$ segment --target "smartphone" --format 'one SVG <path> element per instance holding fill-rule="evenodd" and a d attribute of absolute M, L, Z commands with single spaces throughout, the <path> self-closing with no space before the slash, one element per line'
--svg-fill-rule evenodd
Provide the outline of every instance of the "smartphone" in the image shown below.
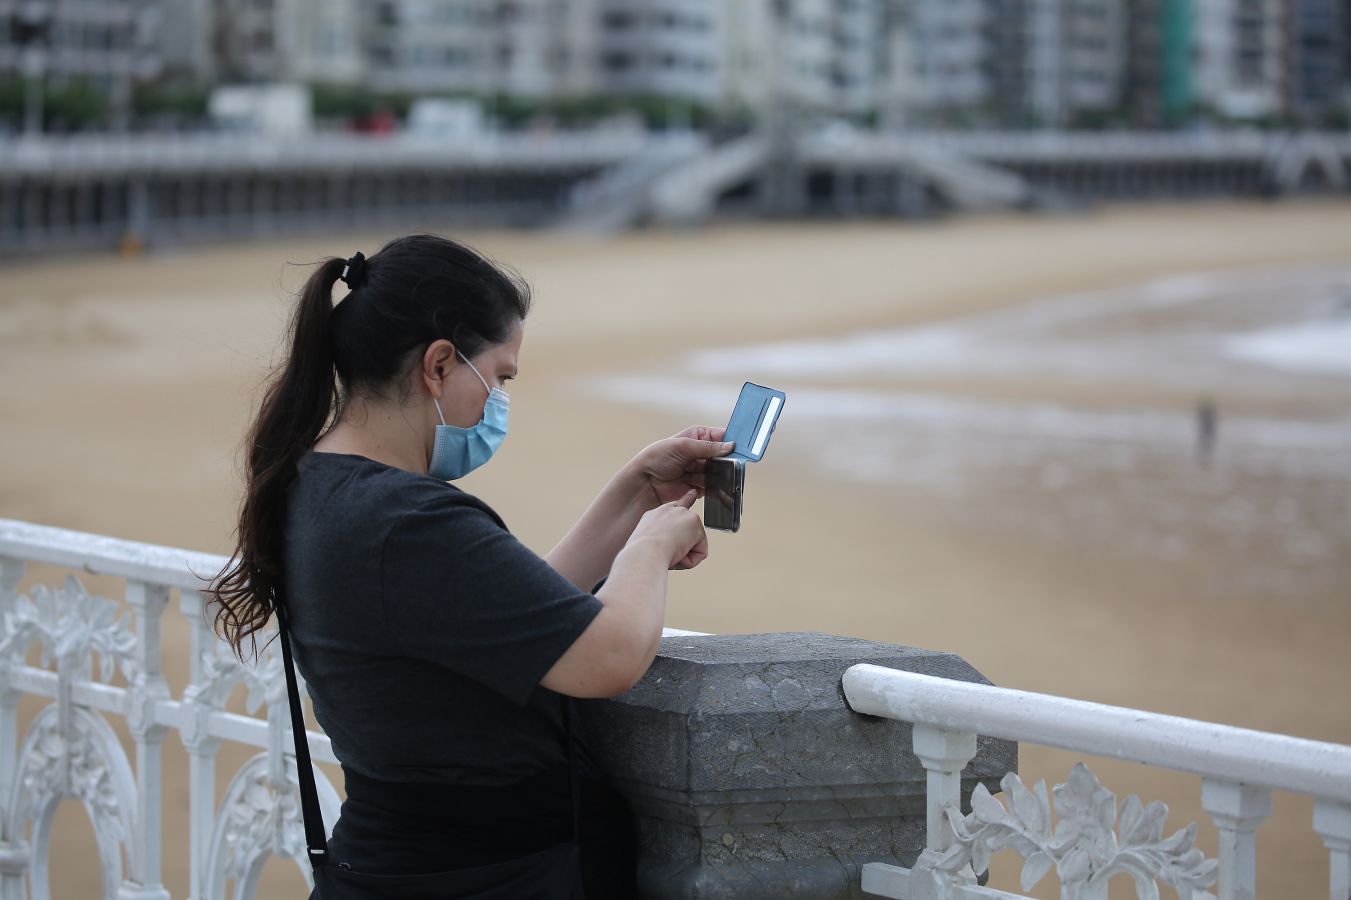
<path fill-rule="evenodd" d="M 740 528 L 744 492 L 745 460 L 724 457 L 707 460 L 705 471 L 704 522 L 706 528 L 735 532 Z"/>
<path fill-rule="evenodd" d="M 739 531 L 744 502 L 746 465 L 762 459 L 786 399 L 783 392 L 748 382 L 743 385 L 723 439 L 737 443 L 735 449 L 728 456 L 707 461 L 705 472 L 704 522 L 706 528 L 732 532 Z"/>

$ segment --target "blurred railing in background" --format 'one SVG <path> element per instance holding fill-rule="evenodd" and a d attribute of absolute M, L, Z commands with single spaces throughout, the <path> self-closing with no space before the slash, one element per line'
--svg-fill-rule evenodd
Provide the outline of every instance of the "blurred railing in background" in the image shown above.
<path fill-rule="evenodd" d="M 397 223 L 537 225 L 566 223 L 608 231 L 652 220 L 695 225 L 724 210 L 761 215 L 922 216 L 954 209 L 1064 206 L 1104 200 L 1264 196 L 1301 192 L 1346 193 L 1350 181 L 1351 137 L 1341 133 L 1198 132 L 1194 133 L 886 133 L 840 129 L 786 137 L 787 147 L 758 134 L 716 146 L 698 132 L 490 133 L 469 137 L 323 135 L 293 140 L 227 134 L 26 138 L 0 141 L 0 253 L 116 247 L 135 251 L 144 245 Z"/>
<path fill-rule="evenodd" d="M 226 135 L 153 137 L 101 136 L 0 142 L 0 253 L 107 248 L 138 249 L 147 245 L 398 224 L 406 229 L 411 222 L 535 225 L 551 220 L 565 209 L 573 187 L 635 157 L 690 144 L 691 137 L 616 133 L 492 135 L 454 141 L 424 136 L 383 137 L 321 136 L 297 141 Z"/>

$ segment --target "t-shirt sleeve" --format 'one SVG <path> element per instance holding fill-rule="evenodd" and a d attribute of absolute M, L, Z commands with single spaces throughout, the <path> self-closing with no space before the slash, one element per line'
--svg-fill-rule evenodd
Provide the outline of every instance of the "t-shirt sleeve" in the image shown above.
<path fill-rule="evenodd" d="M 381 577 L 386 618 L 396 643 L 407 655 L 449 668 L 523 705 L 546 673 L 601 611 L 603 605 L 592 595 L 577 588 L 532 551 L 525 547 L 485 510 L 449 490 L 402 517 L 392 528 L 384 544 Z"/>

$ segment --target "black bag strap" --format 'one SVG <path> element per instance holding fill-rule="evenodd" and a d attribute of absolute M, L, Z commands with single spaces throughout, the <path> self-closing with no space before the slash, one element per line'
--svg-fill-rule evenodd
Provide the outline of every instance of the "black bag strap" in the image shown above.
<path fill-rule="evenodd" d="M 300 797 L 308 854 L 313 866 L 327 861 L 327 844 L 304 720 L 294 668 L 284 605 L 279 598 L 275 605 L 278 622 L 278 632 L 281 644 L 297 765 Z"/>

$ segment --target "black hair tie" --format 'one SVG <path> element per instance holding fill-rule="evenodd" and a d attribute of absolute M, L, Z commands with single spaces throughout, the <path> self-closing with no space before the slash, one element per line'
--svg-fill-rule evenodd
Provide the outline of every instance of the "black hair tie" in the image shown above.
<path fill-rule="evenodd" d="M 358 251 L 347 261 L 340 278 L 349 288 L 354 290 L 365 283 L 367 270 L 366 258 L 362 252 Z"/>

